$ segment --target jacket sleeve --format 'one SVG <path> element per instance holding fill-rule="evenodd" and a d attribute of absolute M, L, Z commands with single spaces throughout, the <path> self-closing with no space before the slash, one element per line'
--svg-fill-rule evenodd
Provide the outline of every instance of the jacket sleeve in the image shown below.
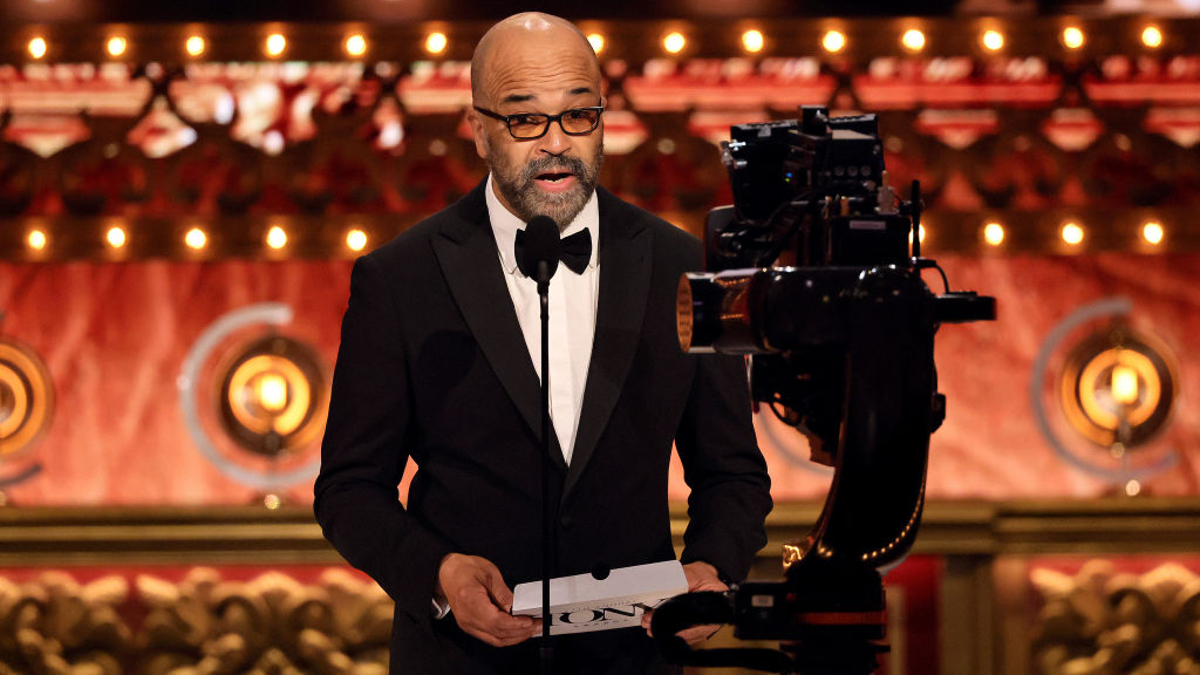
<path fill-rule="evenodd" d="M 314 512 L 325 536 L 350 564 L 368 574 L 393 598 L 399 608 L 420 623 L 431 621 L 431 601 L 441 560 L 452 549 L 405 510 L 398 500 L 398 488 L 409 454 L 406 444 L 409 434 L 411 398 L 400 315 L 394 294 L 377 262 L 370 256 L 358 259 L 352 271 L 349 303 L 342 322 L 341 341 L 334 373 L 327 426 L 322 446 L 321 467 L 315 486 Z"/>
<path fill-rule="evenodd" d="M 758 447 L 751 418 L 751 404 L 743 357 L 720 355 L 698 356 L 696 373 L 682 421 L 676 435 L 676 446 L 684 468 L 684 478 L 690 488 L 688 503 L 689 523 L 684 534 L 684 549 L 680 560 L 685 563 L 701 560 L 712 564 L 727 581 L 742 581 L 748 573 L 756 552 L 767 543 L 764 521 L 772 506 L 770 483 L 764 459 Z"/>

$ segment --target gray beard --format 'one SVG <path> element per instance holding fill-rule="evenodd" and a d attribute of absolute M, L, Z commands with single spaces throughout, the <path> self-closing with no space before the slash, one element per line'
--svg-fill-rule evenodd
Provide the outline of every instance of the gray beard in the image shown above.
<path fill-rule="evenodd" d="M 524 166 L 519 172 L 505 162 L 501 153 L 492 151 L 490 139 L 486 139 L 487 152 L 486 162 L 499 191 L 521 220 L 527 222 L 537 215 L 549 216 L 558 224 L 560 231 L 564 230 L 582 210 L 594 193 L 603 157 L 603 145 L 597 149 L 596 161 L 590 166 L 577 157 L 569 156 L 540 158 Z M 534 183 L 536 176 L 550 171 L 568 171 L 574 174 L 577 184 L 566 192 L 555 194 L 542 193 Z"/>

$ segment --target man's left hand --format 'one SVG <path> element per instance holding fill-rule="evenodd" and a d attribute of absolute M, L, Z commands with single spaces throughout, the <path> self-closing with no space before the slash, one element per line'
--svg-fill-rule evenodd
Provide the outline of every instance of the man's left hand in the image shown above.
<path fill-rule="evenodd" d="M 698 561 L 682 565 L 688 584 L 688 592 L 709 591 L 716 591 L 720 592 L 728 590 L 728 586 L 720 580 L 718 572 L 712 565 L 702 561 Z M 689 645 L 694 646 L 711 637 L 719 630 L 720 625 L 698 625 L 680 631 L 676 635 L 684 639 Z M 651 626 L 653 610 L 643 614 L 641 625 L 652 637 Z"/>

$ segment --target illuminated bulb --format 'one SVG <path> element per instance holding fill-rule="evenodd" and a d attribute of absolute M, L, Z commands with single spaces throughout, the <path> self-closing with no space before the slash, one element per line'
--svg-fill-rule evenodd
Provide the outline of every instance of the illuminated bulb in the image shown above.
<path fill-rule="evenodd" d="M 203 249 L 207 243 L 207 237 L 204 231 L 199 228 L 191 228 L 185 235 L 185 242 L 188 247 L 195 250 Z"/>
<path fill-rule="evenodd" d="M 594 52 L 599 55 L 604 48 L 605 44 L 605 40 L 604 36 L 598 33 L 591 33 L 587 35 L 587 40 L 592 47 Z"/>
<path fill-rule="evenodd" d="M 1164 237 L 1164 229 L 1160 223 L 1151 221 L 1144 224 L 1142 231 L 1142 235 L 1145 241 L 1154 245 L 1161 243 Z"/>
<path fill-rule="evenodd" d="M 193 35 L 186 40 L 185 47 L 188 54 L 192 56 L 199 56 L 205 52 L 206 47 L 206 43 L 203 37 L 197 35 Z"/>
<path fill-rule="evenodd" d="M 998 246 L 1004 241 L 1005 233 L 1003 226 L 999 223 L 995 222 L 991 222 L 986 225 L 984 229 L 984 237 L 986 242 L 992 246 Z"/>
<path fill-rule="evenodd" d="M 266 42 L 266 53 L 271 56 L 278 56 L 283 53 L 286 47 L 286 39 L 282 34 L 276 33 L 270 35 Z"/>
<path fill-rule="evenodd" d="M 106 49 L 109 55 L 115 57 L 122 55 L 126 50 L 127 46 L 127 42 L 125 38 L 117 36 L 114 36 L 107 41 L 106 45 Z"/>
<path fill-rule="evenodd" d="M 1081 29 L 1077 27 L 1072 26 L 1064 29 L 1062 36 L 1063 44 L 1070 49 L 1078 49 L 1083 46 L 1085 40 L 1084 35 Z"/>
<path fill-rule="evenodd" d="M 347 38 L 345 45 L 345 49 L 348 54 L 352 56 L 361 56 L 365 53 L 367 45 L 364 35 L 359 34 L 354 34 Z"/>
<path fill-rule="evenodd" d="M 901 39 L 902 45 L 907 49 L 914 52 L 921 51 L 924 47 L 926 43 L 926 38 L 922 31 L 915 29 L 910 29 L 904 33 Z"/>
<path fill-rule="evenodd" d="M 762 50 L 765 44 L 765 39 L 763 34 L 757 30 L 748 30 L 742 34 L 742 45 L 747 52 L 756 53 Z"/>
<path fill-rule="evenodd" d="M 1132 497 L 1137 496 L 1141 490 L 1140 482 L 1135 479 L 1131 479 L 1126 483 L 1125 490 L 1127 496 Z"/>
<path fill-rule="evenodd" d="M 282 504 L 282 500 L 280 496 L 271 492 L 263 497 L 263 506 L 269 510 L 278 510 Z"/>
<path fill-rule="evenodd" d="M 261 376 L 258 381 L 257 394 L 260 405 L 269 412 L 277 413 L 285 409 L 287 404 L 287 382 L 281 375 L 274 373 L 266 373 Z"/>
<path fill-rule="evenodd" d="M 1123 365 L 1118 365 L 1113 368 L 1111 378 L 1111 390 L 1114 400 L 1120 404 L 1127 405 L 1135 403 L 1138 399 L 1138 375 L 1134 368 Z"/>
<path fill-rule="evenodd" d="M 831 30 L 826 33 L 822 40 L 822 47 L 829 52 L 834 53 L 841 51 L 846 46 L 846 36 L 839 31 Z"/>
<path fill-rule="evenodd" d="M 445 51 L 448 44 L 448 39 L 446 35 L 440 32 L 433 32 L 428 35 L 425 41 L 425 47 L 426 51 L 432 54 L 439 54 Z"/>
<path fill-rule="evenodd" d="M 354 251 L 362 251 L 365 247 L 368 240 L 367 235 L 361 230 L 355 229 L 347 233 L 346 240 L 347 247 Z"/>
<path fill-rule="evenodd" d="M 985 48 L 991 51 L 999 51 L 1004 45 L 1005 39 L 1002 33 L 995 30 L 987 30 L 982 37 L 982 42 Z"/>
<path fill-rule="evenodd" d="M 1163 37 L 1161 30 L 1157 27 L 1152 25 L 1146 27 L 1142 32 L 1141 38 L 1144 45 L 1150 48 L 1156 48 L 1162 45 Z"/>
<path fill-rule="evenodd" d="M 30 248 L 37 251 L 43 250 L 47 243 L 47 237 L 45 233 L 37 228 L 28 233 L 27 243 Z"/>
<path fill-rule="evenodd" d="M 1084 232 L 1083 228 L 1074 222 L 1066 223 L 1062 228 L 1061 233 L 1062 240 L 1071 245 L 1078 245 L 1084 240 Z"/>
<path fill-rule="evenodd" d="M 666 51 L 673 54 L 677 54 L 682 51 L 686 44 L 686 38 L 680 32 L 672 32 L 663 38 L 663 46 Z"/>
<path fill-rule="evenodd" d="M 40 59 L 46 54 L 48 46 L 46 40 L 41 37 L 34 37 L 28 44 L 28 53 L 35 59 Z"/>
<path fill-rule="evenodd" d="M 127 238 L 126 232 L 120 227 L 111 227 L 106 234 L 106 239 L 110 246 L 115 249 L 121 248 L 126 244 Z"/>
<path fill-rule="evenodd" d="M 924 225 L 920 225 L 918 232 L 919 242 L 924 243 L 926 236 L 926 229 Z"/>
<path fill-rule="evenodd" d="M 283 248 L 287 244 L 288 238 L 284 228 L 277 226 L 272 226 L 268 232 L 267 239 L 267 245 L 276 250 Z"/>

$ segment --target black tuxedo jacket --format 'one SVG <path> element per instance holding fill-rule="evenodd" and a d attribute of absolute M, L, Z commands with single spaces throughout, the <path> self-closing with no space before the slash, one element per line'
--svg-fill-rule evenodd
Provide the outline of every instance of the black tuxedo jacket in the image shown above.
<path fill-rule="evenodd" d="M 509 586 L 540 578 L 541 530 L 539 383 L 506 286 L 487 212 L 483 182 L 467 196 L 355 262 L 343 325 L 314 508 L 325 535 L 351 564 L 371 575 L 396 602 L 391 656 L 393 673 L 533 671 L 532 640 L 517 648 L 494 649 L 460 632 L 452 617 L 434 621 L 430 604 L 441 559 L 451 551 L 483 556 L 497 565 Z M 679 348 L 674 320 L 676 287 L 681 273 L 703 266 L 700 242 L 669 224 L 599 188 L 599 294 L 595 337 L 572 461 L 566 467 L 553 432 L 555 469 L 551 478 L 553 502 L 557 504 L 557 575 L 591 572 L 597 564 L 618 567 L 674 558 L 666 492 L 669 457 L 674 440 L 691 490 L 682 561 L 704 560 L 732 580 L 744 578 L 755 552 L 766 542 L 763 521 L 771 506 L 765 463 L 755 442 L 743 361 L 737 357 L 687 355 Z M 652 651 L 640 629 L 624 629 L 566 640 L 563 651 L 585 665 L 618 659 L 599 672 L 632 672 L 620 659 L 646 659 Z M 398 485 L 409 456 L 418 464 L 405 509 L 398 500 Z"/>

